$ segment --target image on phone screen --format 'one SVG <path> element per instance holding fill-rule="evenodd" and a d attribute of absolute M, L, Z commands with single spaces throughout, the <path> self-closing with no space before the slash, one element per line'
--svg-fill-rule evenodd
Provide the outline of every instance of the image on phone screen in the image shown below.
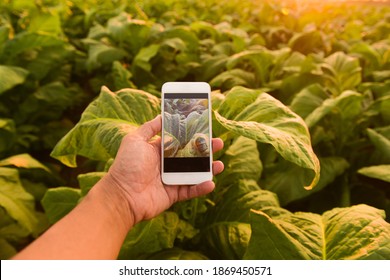
<path fill-rule="evenodd" d="M 210 141 L 209 122 L 209 102 L 207 93 L 187 93 L 183 94 L 177 93 L 165 94 L 164 107 L 164 151 L 164 172 L 210 172 L 210 149 L 209 145 Z"/>

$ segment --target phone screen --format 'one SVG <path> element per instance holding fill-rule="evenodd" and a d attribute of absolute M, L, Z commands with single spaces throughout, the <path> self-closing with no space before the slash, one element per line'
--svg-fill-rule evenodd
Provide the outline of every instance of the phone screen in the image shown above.
<path fill-rule="evenodd" d="M 207 93 L 166 93 L 164 100 L 164 139 L 163 148 L 164 157 L 163 172 L 210 172 L 210 153 L 211 149 L 210 145 L 209 116 L 209 102 Z"/>

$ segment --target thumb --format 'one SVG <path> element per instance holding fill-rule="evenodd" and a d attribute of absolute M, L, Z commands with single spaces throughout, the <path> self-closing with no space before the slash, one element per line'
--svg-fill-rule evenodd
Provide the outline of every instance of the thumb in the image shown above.
<path fill-rule="evenodd" d="M 137 129 L 137 134 L 141 136 L 144 140 L 148 140 L 160 132 L 161 132 L 161 125 L 162 127 L 161 120 L 161 115 L 158 115 L 157 117 L 152 120 L 145 123 Z"/>

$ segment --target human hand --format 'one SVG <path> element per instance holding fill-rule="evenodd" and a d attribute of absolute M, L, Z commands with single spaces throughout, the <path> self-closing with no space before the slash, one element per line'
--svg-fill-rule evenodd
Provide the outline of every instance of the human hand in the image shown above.
<path fill-rule="evenodd" d="M 111 190 L 116 192 L 127 201 L 128 209 L 133 225 L 143 220 L 151 219 L 170 207 L 174 202 L 185 200 L 206 194 L 212 191 L 216 185 L 211 181 L 207 181 L 197 185 L 190 186 L 168 185 L 164 185 L 161 180 L 161 137 L 152 138 L 161 131 L 161 115 L 146 123 L 133 132 L 126 135 L 123 139 L 115 160 L 108 173 L 108 180 L 111 181 Z M 212 167 L 214 175 L 222 172 L 224 167 L 222 162 L 218 161 L 214 161 Z M 213 153 L 223 148 L 223 143 L 221 139 L 217 138 L 212 140 Z"/>

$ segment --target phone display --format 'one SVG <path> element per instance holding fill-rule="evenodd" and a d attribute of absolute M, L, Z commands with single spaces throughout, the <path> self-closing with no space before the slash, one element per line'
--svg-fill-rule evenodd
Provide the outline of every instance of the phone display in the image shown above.
<path fill-rule="evenodd" d="M 211 149 L 210 100 L 210 86 L 206 83 L 182 83 L 168 83 L 163 85 L 162 100 L 162 115 L 163 121 L 162 144 L 162 174 L 164 183 L 181 184 L 194 184 L 211 179 L 211 161 L 212 153 Z"/>

